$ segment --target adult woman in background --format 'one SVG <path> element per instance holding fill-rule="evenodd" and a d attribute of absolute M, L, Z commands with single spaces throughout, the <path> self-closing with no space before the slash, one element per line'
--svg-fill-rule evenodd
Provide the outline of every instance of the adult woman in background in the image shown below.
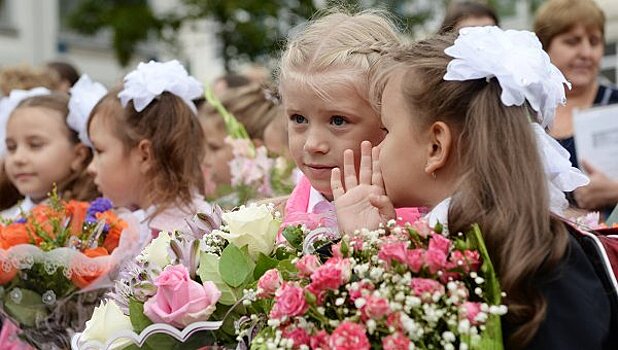
<path fill-rule="evenodd" d="M 552 63 L 557 66 L 572 84 L 572 89 L 567 91 L 567 105 L 558 108 L 554 124 L 549 132 L 571 153 L 571 161 L 575 167 L 583 168 L 590 177 L 590 184 L 575 191 L 574 196 L 579 208 L 591 210 L 611 208 L 618 202 L 618 181 L 613 180 L 586 162 L 578 163 L 573 136 L 573 110 L 618 103 L 618 90 L 614 87 L 599 82 L 598 77 L 601 61 L 604 51 L 604 38 L 605 14 L 593 0 L 549 0 L 538 9 L 534 24 L 534 30 L 551 59 Z"/>

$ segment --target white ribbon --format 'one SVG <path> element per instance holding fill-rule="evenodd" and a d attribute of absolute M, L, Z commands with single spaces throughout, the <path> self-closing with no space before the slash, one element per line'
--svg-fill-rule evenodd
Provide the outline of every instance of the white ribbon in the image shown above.
<path fill-rule="evenodd" d="M 107 89 L 101 84 L 90 79 L 89 75 L 83 74 L 70 91 L 71 96 L 68 104 L 69 112 L 67 119 L 67 123 L 71 129 L 75 130 L 78 134 L 81 142 L 91 147 L 93 147 L 88 137 L 87 130 L 87 123 L 91 112 L 94 107 L 105 94 L 107 94 Z"/>
<path fill-rule="evenodd" d="M 10 92 L 9 96 L 0 99 L 0 157 L 6 153 L 6 146 L 5 141 L 7 124 L 11 114 L 18 105 L 24 100 L 30 97 L 50 94 L 52 92 L 48 89 L 43 87 L 38 87 L 28 90 L 23 90 L 15 89 Z"/>

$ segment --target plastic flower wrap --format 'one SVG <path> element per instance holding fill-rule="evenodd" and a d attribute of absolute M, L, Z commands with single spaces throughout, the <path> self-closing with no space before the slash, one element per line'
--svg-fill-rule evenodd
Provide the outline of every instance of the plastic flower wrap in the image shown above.
<path fill-rule="evenodd" d="M 212 89 L 207 89 L 205 96 L 207 100 L 217 111 L 219 115 L 223 118 L 228 136 L 225 141 L 232 149 L 234 158 L 228 162 L 232 176 L 230 187 L 218 189 L 216 196 L 214 200 L 224 207 L 230 209 L 251 201 L 290 194 L 295 185 L 293 171 L 295 167 L 294 163 L 283 157 L 270 155 L 265 146 L 256 147 L 250 138 L 244 127 L 221 103 L 213 94 Z"/>
<path fill-rule="evenodd" d="M 255 287 L 259 278 L 269 269 L 279 264 L 279 257 L 288 257 L 285 253 L 289 248 L 277 247 L 275 243 L 281 220 L 271 205 L 252 205 L 230 212 L 223 212 L 217 207 L 210 213 L 199 213 L 188 224 L 194 230 L 191 234 L 178 232 L 162 233 L 147 246 L 121 273 L 107 301 L 101 307 L 101 312 L 112 312 L 114 320 L 129 320 L 130 325 L 125 332 L 109 333 L 114 326 L 100 317 L 93 317 L 85 331 L 73 337 L 73 345 L 82 349 L 102 349 L 119 344 L 125 345 L 131 342 L 147 349 L 163 349 L 192 348 L 210 345 L 236 346 L 236 326 L 242 318 L 258 311 L 244 305 L 244 291 Z"/>
<path fill-rule="evenodd" d="M 271 349 L 275 348 L 304 349 L 503 349 L 500 317 L 508 311 L 501 303 L 502 294 L 478 227 L 465 234 L 450 236 L 443 234 L 440 225 L 432 230 L 425 220 L 404 227 L 392 225 L 375 231 L 362 230 L 353 236 L 346 236 L 336 244 L 329 243 L 330 250 L 318 247 L 315 254 L 299 255 L 292 267 L 282 264 L 268 271 L 260 278 L 256 289 L 247 292 L 248 297 L 253 297 L 253 306 L 263 308 L 265 315 L 256 314 L 250 317 L 253 321 L 240 330 L 240 336 L 251 339 L 250 349 Z M 284 229 L 284 236 L 300 251 L 306 229 L 291 226 Z"/>
<path fill-rule="evenodd" d="M 61 201 L 54 192 L 47 203 L 37 205 L 31 212 L 12 222 L 7 222 L 0 227 L 0 288 L 1 312 L 21 328 L 21 338 L 37 347 L 68 347 L 71 332 L 81 330 L 97 302 L 110 285 L 115 270 L 122 261 L 132 257 L 137 247 L 138 236 L 137 231 L 128 228 L 130 219 L 121 219 L 112 212 L 109 200 L 101 198 L 91 202 Z"/>

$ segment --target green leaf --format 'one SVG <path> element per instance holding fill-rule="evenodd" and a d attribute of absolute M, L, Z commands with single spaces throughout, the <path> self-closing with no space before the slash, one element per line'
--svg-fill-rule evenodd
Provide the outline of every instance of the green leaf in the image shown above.
<path fill-rule="evenodd" d="M 219 272 L 219 257 L 213 254 L 203 253 L 200 257 L 200 265 L 197 272 L 202 282 L 209 281 L 213 282 L 222 293 L 218 303 L 225 305 L 234 305 L 239 300 L 240 291 L 233 288 L 224 282 Z"/>
<path fill-rule="evenodd" d="M 5 294 L 4 306 L 10 315 L 22 325 L 29 327 L 35 327 L 37 319 L 40 319 L 46 317 L 48 313 L 46 306 L 42 303 L 41 295 L 28 289 L 20 289 L 21 291 L 22 297 L 19 303 L 15 303 L 10 297 L 10 293 Z"/>
<path fill-rule="evenodd" d="M 129 303 L 129 307 L 130 319 L 136 333 L 142 332 L 145 328 L 154 323 L 146 316 L 145 316 L 143 312 L 144 308 L 144 304 L 134 299 L 130 299 Z"/>
<path fill-rule="evenodd" d="M 229 244 L 222 252 L 219 262 L 219 272 L 224 282 L 234 288 L 240 287 L 247 278 L 253 271 L 253 263 L 247 252 L 244 252 L 233 244 Z"/>
<path fill-rule="evenodd" d="M 304 239 L 304 235 L 300 225 L 296 226 L 286 226 L 282 232 L 283 236 L 291 246 L 298 250 L 302 250 L 303 241 Z"/>
<path fill-rule="evenodd" d="M 254 279 L 257 280 L 267 271 L 271 269 L 276 268 L 279 263 L 277 259 L 270 258 L 262 253 L 259 254 L 253 274 Z"/>

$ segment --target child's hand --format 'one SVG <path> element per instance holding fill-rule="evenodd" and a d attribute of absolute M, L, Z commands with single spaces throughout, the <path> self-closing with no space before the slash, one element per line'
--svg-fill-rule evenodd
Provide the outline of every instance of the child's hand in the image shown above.
<path fill-rule="evenodd" d="M 359 174 L 358 179 L 356 174 L 353 151 L 348 149 L 344 153 L 344 164 L 343 168 L 345 189 L 341 182 L 341 172 L 339 168 L 332 169 L 331 184 L 339 227 L 343 233 L 352 234 L 355 230 L 364 228 L 371 229 L 377 229 L 379 224 L 395 218 L 395 211 L 392 203 L 385 193 L 379 162 L 379 147 L 373 147 L 369 141 L 363 141 L 361 145 L 361 156 Z"/>

